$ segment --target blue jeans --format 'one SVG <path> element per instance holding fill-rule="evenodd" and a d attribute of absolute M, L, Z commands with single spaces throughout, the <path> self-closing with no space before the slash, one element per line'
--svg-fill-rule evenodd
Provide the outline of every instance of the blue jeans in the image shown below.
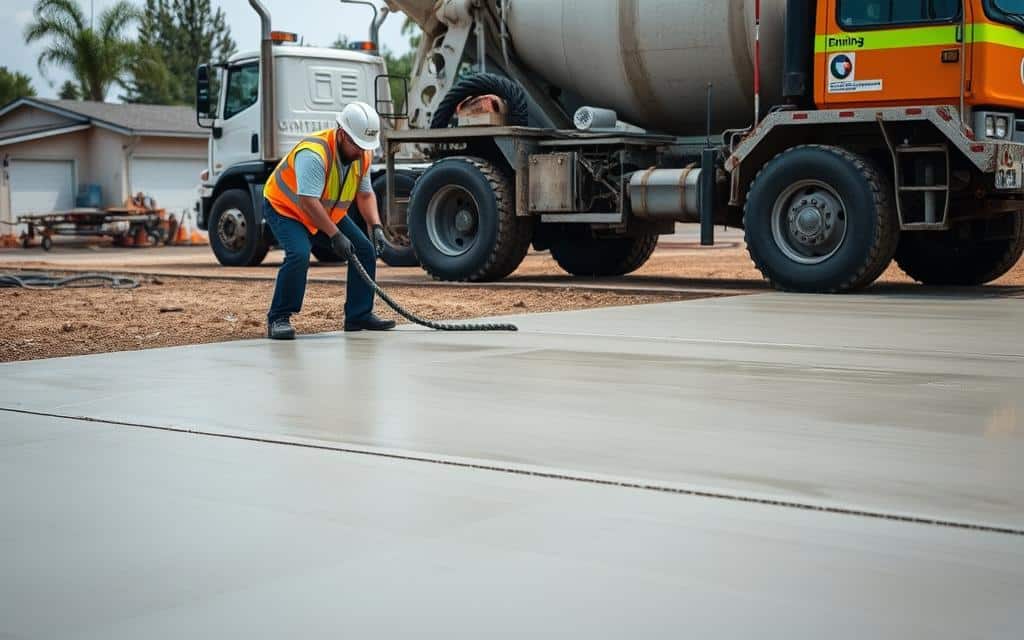
<path fill-rule="evenodd" d="M 277 275 L 275 291 L 268 315 L 268 322 L 280 319 L 287 319 L 293 314 L 300 313 L 306 287 L 313 237 L 299 221 L 279 215 L 268 201 L 264 199 L 264 216 L 278 243 L 285 250 L 285 259 Z M 373 311 L 373 291 L 350 265 L 348 269 L 345 305 L 344 309 L 346 321 L 356 321 L 364 319 Z M 347 216 L 338 224 L 341 231 L 351 241 L 356 255 L 371 277 L 375 277 L 376 254 L 372 244 L 351 218 Z"/>

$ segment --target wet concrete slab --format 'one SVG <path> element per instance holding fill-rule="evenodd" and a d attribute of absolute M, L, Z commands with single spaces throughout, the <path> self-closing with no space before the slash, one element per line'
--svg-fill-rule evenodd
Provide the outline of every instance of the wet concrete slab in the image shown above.
<path fill-rule="evenodd" d="M 982 295 L 825 297 L 768 295 L 518 318 L 520 334 L 437 334 L 414 328 L 389 335 L 322 335 L 282 344 L 257 341 L 1 365 L 0 407 L 298 443 L 571 477 L 922 520 L 1024 532 L 1024 340 L 1024 301 Z M 14 414 L 0 414 L 1 426 Z"/>
<path fill-rule="evenodd" d="M 0 635 L 6 637 L 134 639 L 139 638 L 643 637 L 784 638 L 1017 638 L 1024 619 L 1024 545 L 1020 536 L 699 497 L 308 448 L 8 413 L 2 416 L 0 454 Z"/>

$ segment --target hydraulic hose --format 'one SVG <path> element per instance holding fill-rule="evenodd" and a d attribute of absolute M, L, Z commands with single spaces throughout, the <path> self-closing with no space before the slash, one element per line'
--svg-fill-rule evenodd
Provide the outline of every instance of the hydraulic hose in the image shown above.
<path fill-rule="evenodd" d="M 369 275 L 362 264 L 351 252 L 348 259 L 350 265 L 354 267 L 360 276 L 386 304 L 402 317 L 416 324 L 439 331 L 458 332 L 518 331 L 518 326 L 511 324 L 504 323 L 464 324 L 453 324 L 436 322 L 419 317 L 405 309 L 388 295 Z"/>
<path fill-rule="evenodd" d="M 46 290 L 62 288 L 83 288 L 108 286 L 113 289 L 133 289 L 139 287 L 139 282 L 131 278 L 114 275 L 90 273 L 66 277 L 54 276 L 46 274 L 22 273 L 0 274 L 0 287 L 16 287 L 37 290 Z"/>

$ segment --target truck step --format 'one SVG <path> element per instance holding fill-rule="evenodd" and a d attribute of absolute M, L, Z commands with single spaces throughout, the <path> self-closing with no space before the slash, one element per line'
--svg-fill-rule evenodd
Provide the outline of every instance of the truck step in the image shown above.
<path fill-rule="evenodd" d="M 937 144 L 935 145 L 899 145 L 895 146 L 895 151 L 898 153 L 948 153 L 948 147 L 943 144 Z"/>

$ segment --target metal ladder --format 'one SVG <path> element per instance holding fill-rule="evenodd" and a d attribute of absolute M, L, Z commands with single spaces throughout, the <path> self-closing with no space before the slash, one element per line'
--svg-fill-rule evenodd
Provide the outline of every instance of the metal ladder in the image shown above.
<path fill-rule="evenodd" d="M 884 123 L 880 122 L 884 137 L 893 155 L 897 211 L 899 215 L 901 230 L 944 230 L 949 228 L 950 189 L 949 181 L 951 174 L 949 146 L 945 143 L 916 145 L 912 144 L 894 144 Z M 942 155 L 942 162 L 945 169 L 946 184 L 927 184 L 935 181 L 935 168 L 933 164 L 925 165 L 924 185 L 907 185 L 903 171 L 903 159 L 908 156 L 928 154 Z M 907 211 L 911 209 L 908 199 L 923 193 L 923 220 L 907 220 Z M 940 194 L 942 198 L 941 208 L 939 201 Z"/>

